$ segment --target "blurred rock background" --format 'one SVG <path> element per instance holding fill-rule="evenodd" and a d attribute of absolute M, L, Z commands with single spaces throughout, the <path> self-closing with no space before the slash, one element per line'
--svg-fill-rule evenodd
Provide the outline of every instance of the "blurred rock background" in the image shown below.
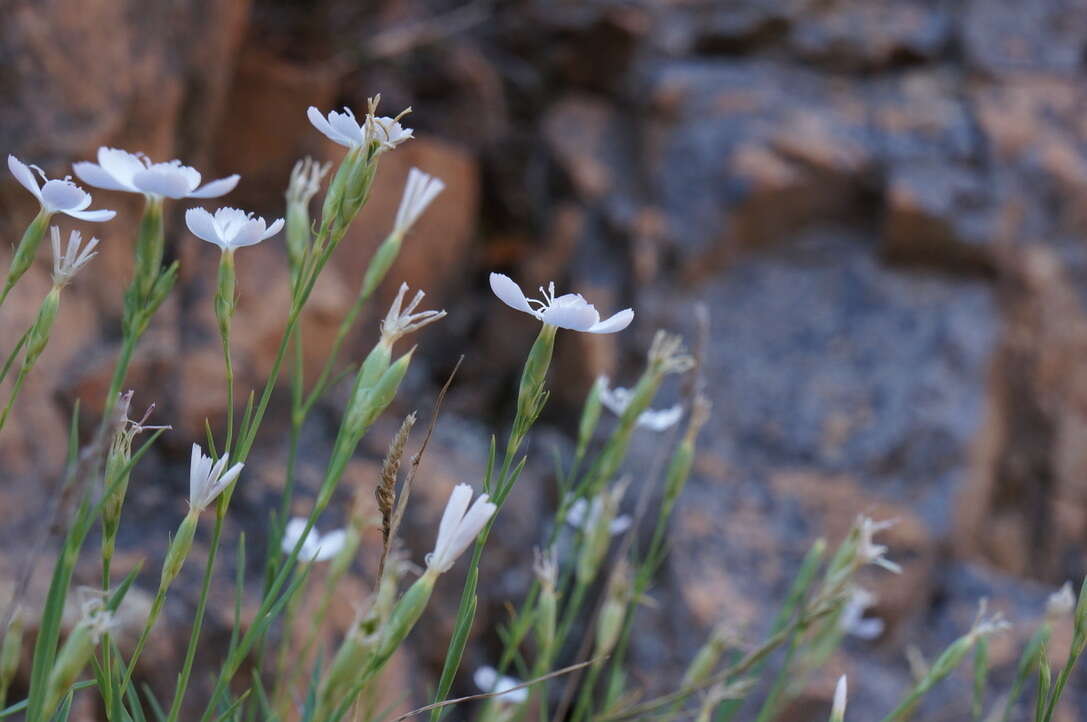
<path fill-rule="evenodd" d="M 444 178 L 448 188 L 418 225 L 352 347 L 358 355 L 373 341 L 378 313 L 401 279 L 421 288 L 451 316 L 420 336 L 420 354 L 395 410 L 431 412 L 433 395 L 461 353 L 466 357 L 425 465 L 405 539 L 416 562 L 428 548 L 449 484 L 480 478 L 489 434 L 510 419 L 514 377 L 537 328 L 490 298 L 485 273 L 505 269 L 529 287 L 553 279 L 609 310 L 632 304 L 639 312 L 632 331 L 615 337 L 561 335 L 552 403 L 533 441 L 533 459 L 489 547 L 477 631 L 465 668 L 495 660 L 505 600 L 519 598 L 529 579 L 529 551 L 551 521 L 538 510 L 554 502 L 551 449 L 565 449 L 578 403 L 598 372 L 630 382 L 656 327 L 676 329 L 695 339 L 694 305 L 705 302 L 710 318 L 705 374 L 716 411 L 672 533 L 672 552 L 635 639 L 636 678 L 653 691 L 665 691 L 717 619 L 734 618 L 758 637 L 814 537 L 839 540 L 858 511 L 901 520 L 887 536 L 904 575 L 871 577 L 885 631 L 876 641 L 851 641 L 784 719 L 825 719 L 833 678 L 847 671 L 856 719 L 879 719 L 909 684 L 908 646 L 930 658 L 971 623 L 979 596 L 1020 624 L 992 649 L 997 685 L 1008 685 L 1018 650 L 1054 587 L 1083 573 L 1087 515 L 1087 84 L 1087 0 L 675 0 L 649 1 L 229 0 L 6 0 L 0 39 L 0 148 L 59 176 L 104 144 L 190 162 L 211 178 L 238 171 L 243 182 L 224 202 L 278 217 L 290 166 L 304 153 L 332 161 L 340 156 L 304 119 L 306 106 L 360 108 L 378 91 L 386 113 L 412 105 L 417 139 L 384 158 L 372 201 L 314 294 L 305 329 L 308 366 L 316 368 L 394 211 L 411 165 Z M 119 208 L 120 218 L 98 230 L 103 251 L 66 294 L 57 329 L 0 440 L 0 580 L 9 585 L 57 479 L 66 419 L 77 398 L 89 425 L 100 407 L 117 348 L 120 290 L 128 281 L 137 199 L 98 190 L 95 207 Z M 224 412 L 220 354 L 211 311 L 216 250 L 183 233 L 182 204 L 174 203 L 168 243 L 184 278 L 144 341 L 129 377 L 137 407 L 156 401 L 155 421 L 175 426 L 138 470 L 129 494 L 118 573 L 147 558 L 143 592 L 151 593 L 168 535 L 184 512 L 188 445 Z M 278 341 L 287 298 L 284 250 L 274 241 L 240 252 L 236 360 L 243 390 L 264 379 Z M 245 530 L 254 560 L 281 483 L 287 423 L 278 397 L 232 507 L 228 550 Z M 392 685 L 422 704 L 440 662 L 460 587 L 451 574 Z M 200 569 L 191 563 L 140 668 L 145 680 L 166 697 L 185 644 Z M 0 316 L 4 352 L 30 321 L 49 283 L 45 252 Z M 306 431 L 302 481 L 317 483 L 343 395 L 334 393 Z M 1 261 L 33 213 L 32 198 L 6 174 L 0 183 Z M 367 491 L 398 419 L 393 414 L 367 438 L 342 492 Z M 921 720 L 965 718 L 969 676 L 965 670 L 921 709 Z M 202 657 L 213 663 L 230 627 L 227 591 L 212 611 Z M 334 611 L 342 627 L 364 597 L 373 559 L 366 559 Z M 659 459 L 658 441 L 646 431 L 631 470 L 652 469 Z M 1074 693 L 1061 720 L 1082 719 Z M 34 586 L 40 595 L 50 571 L 43 564 Z M 473 692 L 464 673 L 453 692 Z"/>

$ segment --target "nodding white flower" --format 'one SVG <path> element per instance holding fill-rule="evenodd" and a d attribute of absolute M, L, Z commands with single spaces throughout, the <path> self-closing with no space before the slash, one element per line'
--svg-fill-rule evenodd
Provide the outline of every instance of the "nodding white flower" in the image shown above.
<path fill-rule="evenodd" d="M 390 346 L 403 336 L 443 318 L 447 315 L 445 310 L 436 311 L 432 310 L 418 312 L 414 312 L 425 295 L 424 291 L 418 290 L 406 308 L 402 308 L 405 296 L 409 288 L 406 283 L 402 283 L 394 300 L 385 318 L 381 323 L 380 330 L 382 342 Z"/>
<path fill-rule="evenodd" d="M 595 527 L 604 512 L 604 501 L 602 496 L 597 496 L 590 502 L 583 498 L 578 499 L 572 503 L 566 514 L 566 522 L 573 527 L 586 532 Z M 628 515 L 618 515 L 610 522 L 609 531 L 611 535 L 618 535 L 630 528 L 633 519 Z"/>
<path fill-rule="evenodd" d="M 410 108 L 404 110 L 394 118 L 376 116 L 376 109 L 380 99 L 380 95 L 368 100 L 368 111 L 361 124 L 349 108 L 343 107 L 343 113 L 331 110 L 326 117 L 314 106 L 308 108 L 307 115 L 314 127 L 332 141 L 348 148 L 366 148 L 378 153 L 391 149 L 413 137 L 413 131 L 402 127 L 399 121 L 405 115 L 411 112 Z"/>
<path fill-rule="evenodd" d="M 495 668 L 488 666 L 482 666 L 475 671 L 473 677 L 475 683 L 482 692 L 498 695 L 497 700 L 513 704 L 520 704 L 528 699 L 528 688 L 516 688 L 523 683 L 516 678 L 500 675 Z"/>
<path fill-rule="evenodd" d="M 842 611 L 839 621 L 839 628 L 846 633 L 867 640 L 874 640 L 883 633 L 885 626 L 883 620 L 877 617 L 865 618 L 864 613 L 874 605 L 877 599 L 871 592 L 860 587 L 853 587 Z"/>
<path fill-rule="evenodd" d="M 305 537 L 298 555 L 298 559 L 304 562 L 316 562 L 325 561 L 334 557 L 342 550 L 346 541 L 346 531 L 342 529 L 335 530 L 322 535 L 314 527 Z M 300 518 L 292 518 L 287 524 L 284 530 L 281 546 L 285 553 L 290 554 L 294 549 L 306 528 L 307 520 Z"/>
<path fill-rule="evenodd" d="M 884 545 L 874 544 L 874 535 L 895 525 L 896 520 L 888 520 L 876 522 L 870 518 L 863 516 L 858 519 L 859 531 L 858 554 L 862 564 L 873 564 L 897 574 L 902 572 L 901 566 L 885 558 L 888 547 Z"/>
<path fill-rule="evenodd" d="M 237 463 L 228 469 L 229 455 L 225 453 L 216 463 L 209 457 L 204 455 L 200 446 L 194 442 L 192 447 L 190 471 L 190 509 L 198 513 L 204 510 L 228 486 L 238 477 L 243 468 L 244 463 Z"/>
<path fill-rule="evenodd" d="M 81 587 L 76 591 L 80 610 L 81 622 L 89 627 L 94 644 L 98 643 L 102 637 L 117 626 L 116 616 L 106 608 L 108 593 L 91 587 Z"/>
<path fill-rule="evenodd" d="M 830 719 L 835 722 L 839 722 L 844 719 L 844 715 L 847 701 L 847 679 L 846 675 L 842 675 L 837 682 L 833 700 L 832 710 Z"/>
<path fill-rule="evenodd" d="M 659 432 L 672 428 L 683 416 L 683 407 L 680 403 L 669 408 L 657 410 L 649 409 L 639 415 L 636 421 L 637 425 Z M 618 416 L 623 416 L 630 403 L 633 395 L 629 389 L 622 387 L 610 388 L 608 376 L 602 376 L 598 378 L 600 399 L 602 404 Z"/>
<path fill-rule="evenodd" d="M 182 164 L 178 159 L 167 162 L 152 163 L 146 156 L 108 147 L 99 147 L 97 154 L 98 163 L 84 161 L 72 165 L 76 175 L 86 183 L 99 188 L 137 193 L 159 198 L 212 198 L 221 196 L 233 190 L 241 177 L 236 174 L 201 185 L 201 174 L 193 168 Z"/>
<path fill-rule="evenodd" d="M 403 195 L 399 206 L 394 225 L 394 233 L 404 234 L 411 228 L 429 205 L 445 187 L 444 182 L 413 167 L 409 171 Z"/>
<path fill-rule="evenodd" d="M 438 535 L 433 552 L 425 556 L 428 569 L 443 573 L 451 568 L 457 559 L 473 541 L 497 509 L 496 505 L 490 502 L 488 494 L 481 494 L 469 508 L 472 495 L 472 487 L 467 484 L 458 484 L 451 494 L 439 525 Z"/>
<path fill-rule="evenodd" d="M 14 156 L 9 154 L 8 159 L 8 166 L 11 173 L 39 202 L 44 210 L 51 214 L 59 212 L 81 220 L 92 222 L 103 222 L 112 219 L 117 213 L 112 210 L 85 210 L 92 201 L 91 195 L 67 178 L 63 179 L 48 179 L 42 170 L 36 166 L 29 166 L 23 163 Z M 40 187 L 32 169 L 43 179 Z"/>
<path fill-rule="evenodd" d="M 187 227 L 195 236 L 218 246 L 224 251 L 231 251 L 237 248 L 253 245 L 278 233 L 284 225 L 284 219 L 276 219 L 269 227 L 263 217 L 256 217 L 251 213 L 228 207 L 221 207 L 213 214 L 202 208 L 191 208 L 186 211 L 185 218 Z"/>
<path fill-rule="evenodd" d="M 286 194 L 287 203 L 307 204 L 320 189 L 321 182 L 331 167 L 331 163 L 318 163 L 308 156 L 303 159 L 297 161 L 292 170 Z"/>
<path fill-rule="evenodd" d="M 556 296 L 554 282 L 550 283 L 546 291 L 542 286 L 543 300 L 528 299 L 518 284 L 504 274 L 490 273 L 490 285 L 495 295 L 510 307 L 529 314 L 543 322 L 560 328 L 591 333 L 614 333 L 625 329 L 633 319 L 635 313 L 629 308 L 619 311 L 603 322 L 594 306 L 586 301 L 580 294 L 572 293 Z"/>
<path fill-rule="evenodd" d="M 53 256 L 53 284 L 60 286 L 66 285 L 77 272 L 98 253 L 95 250 L 99 242 L 97 238 L 93 237 L 83 246 L 82 237 L 78 231 L 71 231 L 66 249 L 62 251 L 60 231 L 57 226 L 51 226 L 50 231 Z"/>

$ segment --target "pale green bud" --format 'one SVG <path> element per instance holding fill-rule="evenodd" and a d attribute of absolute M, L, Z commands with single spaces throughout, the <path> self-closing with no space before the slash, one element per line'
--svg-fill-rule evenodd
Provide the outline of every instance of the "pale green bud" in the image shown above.
<path fill-rule="evenodd" d="M 583 458 L 589 444 L 595 432 L 602 411 L 601 394 L 601 386 L 607 382 L 604 377 L 598 377 L 591 386 L 583 406 L 582 414 L 580 420 L 575 458 L 579 460 Z"/>
<path fill-rule="evenodd" d="M 52 213 L 42 208 L 26 229 L 13 255 L 3 291 L 0 300 L 6 297 L 12 288 L 33 263 L 48 226 Z"/>
<path fill-rule="evenodd" d="M 167 552 L 160 578 L 160 589 L 164 590 L 168 588 L 180 572 L 188 555 L 191 550 L 198 519 L 198 514 L 191 511 L 180 524 Z"/>

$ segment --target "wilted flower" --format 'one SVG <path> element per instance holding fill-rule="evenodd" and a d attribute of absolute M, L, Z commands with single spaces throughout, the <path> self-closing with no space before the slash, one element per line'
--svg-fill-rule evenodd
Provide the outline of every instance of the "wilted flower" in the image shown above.
<path fill-rule="evenodd" d="M 331 167 L 331 163 L 318 163 L 308 156 L 296 162 L 291 173 L 286 194 L 287 203 L 308 204 L 313 197 L 320 189 L 320 183 Z"/>
<path fill-rule="evenodd" d="M 316 107 L 311 106 L 307 111 L 307 115 L 314 127 L 335 143 L 350 148 L 372 148 L 376 152 L 394 148 L 401 143 L 413 137 L 413 131 L 402 127 L 399 120 L 411 110 L 407 108 L 394 118 L 375 116 L 376 108 L 381 96 L 368 100 L 369 109 L 361 124 L 357 120 L 353 112 L 345 106 L 342 112 L 330 111 L 326 119 Z"/>
<path fill-rule="evenodd" d="M 116 619 L 113 613 L 106 608 L 107 596 L 103 591 L 89 587 L 79 587 L 77 590 L 81 619 L 80 623 L 86 625 L 90 629 L 93 642 L 97 644 L 102 636 L 106 634 L 116 627 Z"/>
<path fill-rule="evenodd" d="M 336 556 L 344 546 L 346 539 L 346 531 L 342 529 L 335 530 L 322 535 L 314 528 L 309 531 L 304 540 L 297 558 L 305 562 L 316 562 L 328 560 Z M 292 518 L 285 527 L 281 543 L 282 550 L 286 553 L 291 553 L 294 549 L 306 528 L 307 520 L 300 518 Z"/>
<path fill-rule="evenodd" d="M 423 291 L 418 291 L 406 308 L 403 308 L 403 301 L 409 288 L 406 283 L 402 283 L 394 300 L 380 328 L 382 342 L 391 347 L 394 342 L 405 335 L 415 331 L 446 316 L 446 312 L 442 310 L 438 311 L 431 310 L 415 313 L 414 311 L 425 296 Z"/>
<path fill-rule="evenodd" d="M 8 155 L 8 168 L 14 176 L 39 202 L 44 210 L 50 214 L 59 212 L 81 220 L 92 222 L 101 222 L 111 220 L 117 213 L 112 210 L 85 210 L 92 201 L 91 195 L 68 179 L 48 179 L 40 168 L 24 164 L 13 155 Z M 39 186 L 32 169 L 40 175 L 43 185 Z"/>
<path fill-rule="evenodd" d="M 238 462 L 228 469 L 229 454 L 224 453 L 217 462 L 204 455 L 199 445 L 194 443 L 192 447 L 190 473 L 190 508 L 198 513 L 206 508 L 228 486 L 238 477 L 244 465 Z"/>
<path fill-rule="evenodd" d="M 177 199 L 188 198 L 212 198 L 221 196 L 233 190 L 241 177 L 236 174 L 200 186 L 201 174 L 193 168 L 182 164 L 179 160 L 157 163 L 153 163 L 144 155 L 101 146 L 97 153 L 98 163 L 78 162 L 73 165 L 76 175 L 88 184 L 99 188 L 145 194 L 149 196 Z"/>
<path fill-rule="evenodd" d="M 86 244 L 82 245 L 82 237 L 78 231 L 71 231 L 66 249 L 62 252 L 60 232 L 58 227 L 52 226 L 50 230 L 53 255 L 53 284 L 60 286 L 66 285 L 77 272 L 92 258 L 97 254 L 95 250 L 99 242 L 97 238 L 92 237 Z"/>
<path fill-rule="evenodd" d="M 546 550 L 542 550 L 538 547 L 534 548 L 534 555 L 533 570 L 536 577 L 543 587 L 553 589 L 557 586 L 559 568 L 556 548 L 553 546 Z"/>
<path fill-rule="evenodd" d="M 682 418 L 683 408 L 681 404 L 677 404 L 669 408 L 657 410 L 647 410 L 640 414 L 636 420 L 637 425 L 656 431 L 664 431 L 673 426 Z M 622 416 L 631 402 L 632 393 L 629 389 L 622 387 L 609 388 L 609 379 L 605 376 L 600 376 L 597 381 L 601 403 L 618 416 Z"/>
<path fill-rule="evenodd" d="M 565 520 L 572 527 L 587 532 L 595 527 L 604 511 L 604 502 L 602 496 L 597 496 L 590 502 L 583 498 L 579 498 L 572 503 L 567 512 Z M 614 536 L 622 533 L 630 527 L 632 520 L 629 515 L 619 515 L 610 522 L 609 529 L 610 534 Z"/>
<path fill-rule="evenodd" d="M 473 488 L 467 484 L 458 484 L 452 492 L 440 522 L 438 534 L 433 552 L 427 555 L 426 562 L 428 569 L 443 573 L 451 568 L 457 559 L 473 541 L 497 509 L 496 505 L 490 502 L 488 494 L 481 494 L 469 509 Z"/>
<path fill-rule="evenodd" d="M 516 678 L 500 675 L 495 668 L 488 666 L 482 666 L 475 671 L 473 677 L 475 683 L 482 692 L 499 695 L 498 700 L 514 704 L 520 704 L 528 699 L 528 687 L 516 688 L 523 683 Z"/>
<path fill-rule="evenodd" d="M 633 319 L 635 313 L 630 308 L 620 311 L 602 322 L 594 306 L 586 301 L 580 294 L 572 293 L 556 296 L 554 282 L 550 283 L 547 289 L 540 288 L 544 300 L 528 299 L 518 285 L 506 275 L 498 273 L 490 273 L 490 285 L 496 296 L 510 307 L 529 314 L 546 324 L 572 330 L 593 333 L 613 333 L 625 329 Z"/>
<path fill-rule="evenodd" d="M 850 595 L 846 602 L 839 620 L 839 628 L 846 633 L 867 640 L 875 639 L 881 635 L 885 626 L 883 620 L 876 617 L 865 618 L 865 612 L 875 604 L 877 598 L 871 592 L 860 587 L 853 587 L 850 591 Z"/>
<path fill-rule="evenodd" d="M 283 218 L 277 219 L 269 226 L 263 218 L 244 211 L 228 207 L 221 207 L 213 214 L 202 208 L 192 208 L 187 210 L 185 215 L 186 225 L 195 236 L 218 246 L 224 251 L 231 251 L 237 248 L 253 245 L 278 233 L 284 224 Z"/>
<path fill-rule="evenodd" d="M 436 197 L 445 187 L 444 182 L 413 167 L 409 171 L 403 195 L 399 206 L 394 225 L 394 233 L 403 234 L 407 232 Z"/>
<path fill-rule="evenodd" d="M 880 522 L 876 522 L 867 517 L 862 517 L 858 521 L 859 529 L 858 554 L 862 564 L 872 563 L 894 573 L 901 573 L 901 566 L 885 558 L 888 548 L 884 545 L 874 544 L 874 535 L 891 527 L 897 522 L 893 520 L 887 520 Z"/>

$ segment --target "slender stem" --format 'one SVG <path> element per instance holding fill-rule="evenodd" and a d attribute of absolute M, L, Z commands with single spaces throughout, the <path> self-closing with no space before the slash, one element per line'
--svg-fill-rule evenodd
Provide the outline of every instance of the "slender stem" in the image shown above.
<path fill-rule="evenodd" d="M 193 622 L 182 671 L 178 679 L 174 697 L 168 716 L 168 722 L 176 722 L 190 677 L 207 604 L 210 585 L 225 516 L 225 505 L 220 505 L 217 509 L 217 515 L 201 587 L 201 592 Z"/>

